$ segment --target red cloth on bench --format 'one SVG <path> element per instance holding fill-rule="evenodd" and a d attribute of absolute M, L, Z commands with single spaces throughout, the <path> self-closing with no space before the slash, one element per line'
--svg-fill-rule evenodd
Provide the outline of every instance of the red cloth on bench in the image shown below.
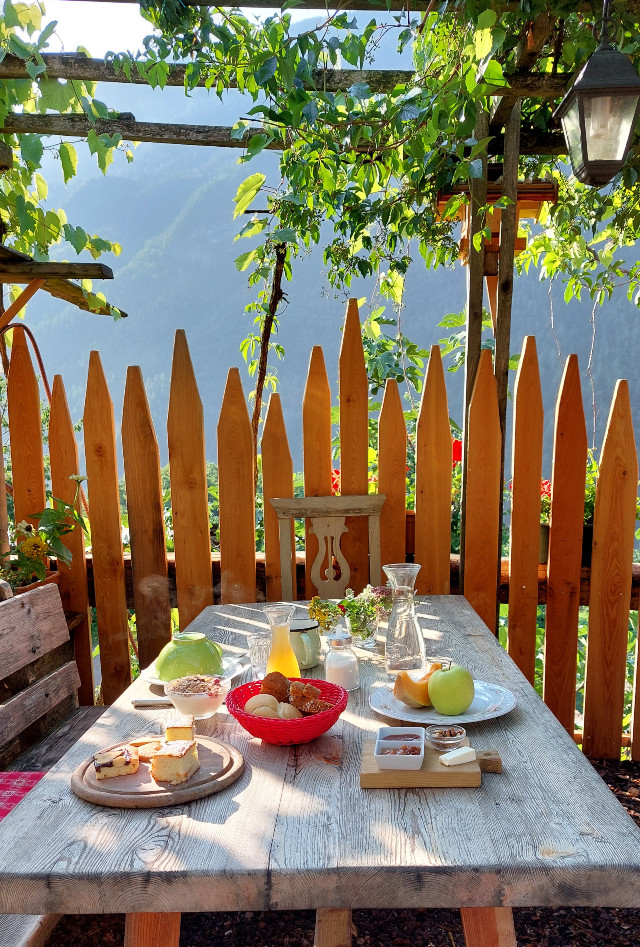
<path fill-rule="evenodd" d="M 11 772 L 0 772 L 0 821 L 8 814 L 37 783 L 45 774 L 44 772 L 28 772 L 15 771 Z"/>

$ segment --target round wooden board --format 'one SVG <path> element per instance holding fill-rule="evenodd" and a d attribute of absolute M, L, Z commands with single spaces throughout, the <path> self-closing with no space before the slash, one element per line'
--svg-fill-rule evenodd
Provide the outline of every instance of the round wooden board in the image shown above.
<path fill-rule="evenodd" d="M 244 760 L 242 754 L 233 746 L 222 741 L 196 735 L 200 769 L 185 783 L 175 786 L 164 783 L 156 783 L 150 775 L 150 763 L 140 761 L 137 773 L 129 775 L 98 780 L 95 775 L 92 756 L 81 763 L 71 776 L 71 789 L 80 798 L 99 805 L 123 808 L 150 808 L 177 805 L 208 796 L 221 790 L 237 780 L 244 770 Z M 104 749 L 112 749 L 125 745 L 126 741 L 121 741 Z M 159 739 L 157 734 L 149 736 L 149 740 Z M 135 737 L 137 743 L 143 738 Z"/>

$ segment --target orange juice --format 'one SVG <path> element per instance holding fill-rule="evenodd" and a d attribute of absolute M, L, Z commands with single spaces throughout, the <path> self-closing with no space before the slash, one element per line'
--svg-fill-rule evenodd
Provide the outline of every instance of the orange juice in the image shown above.
<path fill-rule="evenodd" d="M 289 638 L 289 624 L 284 625 L 272 625 L 271 631 L 272 635 L 272 642 L 266 669 L 267 673 L 278 671 L 288 678 L 297 678 L 301 676 L 298 662 Z"/>

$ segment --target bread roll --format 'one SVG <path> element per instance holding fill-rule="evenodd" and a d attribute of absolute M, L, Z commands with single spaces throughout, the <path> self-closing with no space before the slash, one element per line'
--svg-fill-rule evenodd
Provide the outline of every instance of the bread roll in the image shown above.
<path fill-rule="evenodd" d="M 282 702 L 278 704 L 278 715 L 283 719 L 295 719 L 302 718 L 303 714 L 295 707 L 288 703 Z"/>
<path fill-rule="evenodd" d="M 255 714 L 256 708 L 263 707 L 269 708 L 277 712 L 278 708 L 278 701 L 271 695 L 263 693 L 260 693 L 249 698 L 244 707 L 245 712 Z"/>

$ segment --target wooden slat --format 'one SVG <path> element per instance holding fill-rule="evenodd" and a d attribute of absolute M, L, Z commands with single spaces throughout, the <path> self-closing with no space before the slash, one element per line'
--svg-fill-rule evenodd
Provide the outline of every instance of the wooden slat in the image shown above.
<path fill-rule="evenodd" d="M 123 406 L 122 441 L 133 574 L 133 589 L 140 665 L 143 669 L 152 662 L 171 637 L 171 625 L 159 450 L 140 367 L 130 366 L 127 372 Z"/>
<path fill-rule="evenodd" d="M 348 303 L 339 358 L 340 444 L 341 494 L 367 494 L 368 482 L 368 383 L 362 343 L 361 330 L 357 301 L 352 297 Z M 348 531 L 343 540 L 343 551 L 351 570 L 350 586 L 358 594 L 368 582 L 368 542 L 366 520 L 347 519 Z"/>
<path fill-rule="evenodd" d="M 128 638 L 128 618 L 124 580 L 124 571 L 114 419 L 112 403 L 98 351 L 91 351 L 84 414 L 84 438 L 90 509 L 92 559 L 99 641 L 103 699 L 105 704 L 112 703 L 131 683 L 131 671 Z"/>
<path fill-rule="evenodd" d="M 468 442 L 467 501 L 466 513 L 464 595 L 488 627 L 495 632 L 500 530 L 499 517 L 500 495 L 500 460 L 501 438 L 495 378 L 493 374 L 491 352 L 484 348 L 481 354 L 469 411 Z"/>
<path fill-rule="evenodd" d="M 55 914 L 48 915 L 0 915 L 0 943 L 17 947 L 45 947 L 50 934 L 63 915 Z"/>
<path fill-rule="evenodd" d="M 316 913 L 316 920 L 314 938 L 314 947 L 350 947 L 352 940 L 352 913 L 350 909 L 317 908 Z"/>
<path fill-rule="evenodd" d="M 379 419 L 378 442 L 378 491 L 387 497 L 380 516 L 380 555 L 382 564 L 404 562 L 406 553 L 406 489 L 407 433 L 397 381 L 389 379 L 386 383 Z"/>
<path fill-rule="evenodd" d="M 640 642 L 636 641 L 632 707 L 632 716 L 630 730 L 631 759 L 635 761 L 640 760 Z"/>
<path fill-rule="evenodd" d="M 4 450 L 0 449 L 0 555 L 9 551 L 10 547 L 8 531 L 8 513 L 7 500 L 6 481 L 4 457 Z M 4 437 L 1 423 L 0 426 L 0 445 L 4 444 Z"/>
<path fill-rule="evenodd" d="M 175 336 L 167 423 L 177 591 L 180 628 L 184 628 L 208 605 L 213 603 L 210 526 L 209 521 L 203 410 L 184 329 L 177 329 Z"/>
<path fill-rule="evenodd" d="M 280 557 L 280 545 L 278 519 L 270 500 L 277 497 L 284 498 L 293 496 L 293 465 L 286 432 L 280 397 L 278 393 L 271 393 L 264 425 L 262 441 L 262 463 L 265 551 L 266 597 L 268 601 L 280 601 L 282 597 L 282 587 Z M 295 576 L 295 553 L 294 524 L 293 520 L 285 526 L 290 532 L 290 547 L 292 554 L 288 564 L 288 572 L 291 577 Z M 295 591 L 295 579 L 292 578 L 292 587 Z"/>
<path fill-rule="evenodd" d="M 254 449 L 249 416 L 238 369 L 230 368 L 228 374 L 217 431 L 220 516 L 221 593 L 222 603 L 236 603 L 249 602 L 255 600 L 256 584 L 255 541 L 255 498 L 253 474 L 254 466 Z"/>
<path fill-rule="evenodd" d="M 510 543 L 510 592 L 507 651 L 532 686 L 535 681 L 535 661 L 537 618 L 539 541 L 541 496 L 540 489 L 542 462 L 544 416 L 535 337 L 529 336 L 525 338 L 515 383 L 513 421 L 511 534 Z"/>
<path fill-rule="evenodd" d="M 50 584 L 35 589 L 10 599 L 0 605 L 0 678 L 7 677 L 68 640 L 69 634 L 61 601 L 57 586 Z"/>
<path fill-rule="evenodd" d="M 416 580 L 416 589 L 419 594 L 449 594 L 450 586 L 452 455 L 452 445 L 446 387 L 440 349 L 438 345 L 432 345 L 417 422 L 416 453 L 415 561 L 423 566 Z"/>
<path fill-rule="evenodd" d="M 543 700 L 569 733 L 573 733 L 575 720 L 578 637 L 578 619 L 580 603 L 581 557 L 586 462 L 588 444 L 577 355 L 570 355 L 566 362 L 556 406 L 553 455 L 551 499 L 552 512 L 547 569 L 546 621 L 544 661 Z"/>
<path fill-rule="evenodd" d="M 99 263 L 82 263 L 22 261 L 0 264 L 0 283 L 27 283 L 36 278 L 109 279 L 113 279 L 113 271 L 107 265 Z"/>
<path fill-rule="evenodd" d="M 516 947 L 516 940 L 512 908 L 508 907 L 485 908 L 464 908 L 460 910 L 466 947 Z"/>
<path fill-rule="evenodd" d="M 627 382 L 621 380 L 616 384 L 603 445 L 596 492 L 589 614 L 589 628 L 584 707 L 584 752 L 591 757 L 619 759 L 621 726 L 623 709 L 629 615 L 628 603 L 630 595 L 638 476 L 638 464 Z"/>
<path fill-rule="evenodd" d="M 72 554 L 72 561 L 69 567 L 59 562 L 58 567 L 61 574 L 59 589 L 64 609 L 80 616 L 73 633 L 74 653 L 80 676 L 81 684 L 78 694 L 79 704 L 89 706 L 94 704 L 94 680 L 87 572 L 85 553 L 85 535 L 81 527 L 77 527 L 61 540 Z M 49 425 L 49 444 L 52 490 L 53 495 L 69 503 L 76 501 L 76 510 L 82 514 L 80 498 L 76 499 L 76 482 L 68 478 L 79 473 L 78 447 L 61 375 L 55 375 L 53 384 Z"/>
<path fill-rule="evenodd" d="M 181 913 L 135 913 L 137 914 L 126 914 L 124 947 L 158 947 L 161 943 L 163 947 L 178 947 L 179 941 L 181 917 Z"/>
<path fill-rule="evenodd" d="M 312 349 L 302 406 L 303 426 L 303 456 L 305 496 L 330 496 L 332 464 L 331 453 L 331 394 L 321 346 L 316 346 Z M 318 548 L 318 539 L 310 530 L 311 523 L 308 519 L 305 523 L 305 548 L 306 552 L 305 593 L 308 600 L 318 593 L 311 580 L 311 565 L 317 556 Z"/>
<path fill-rule="evenodd" d="M 50 710 L 55 707 L 66 697 L 72 694 L 78 689 L 80 681 L 76 664 L 72 661 L 67 663 L 19 693 L 0 706 L 0 729 L 3 743 L 7 743 Z"/>
<path fill-rule="evenodd" d="M 23 327 L 17 326 L 13 331 L 10 368 L 7 390 L 15 523 L 26 520 L 36 525 L 38 520 L 32 515 L 43 511 L 46 502 L 45 483 L 42 449 L 42 427 L 39 388 L 28 349 L 26 336 Z"/>

